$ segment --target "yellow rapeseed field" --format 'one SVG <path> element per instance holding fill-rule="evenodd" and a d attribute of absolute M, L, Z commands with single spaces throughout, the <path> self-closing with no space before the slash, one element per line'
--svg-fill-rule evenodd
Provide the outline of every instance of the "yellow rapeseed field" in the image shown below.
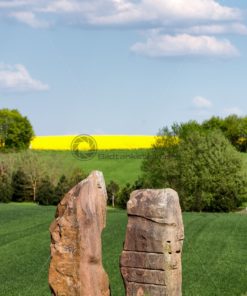
<path fill-rule="evenodd" d="M 155 141 L 156 136 L 136 135 L 93 135 L 91 136 L 86 136 L 81 138 L 77 138 L 79 142 L 77 142 L 78 148 L 80 150 L 88 150 L 90 146 L 92 139 L 97 146 L 98 150 L 126 149 L 144 149 L 151 148 Z M 72 142 L 75 141 L 76 135 L 69 135 L 65 136 L 38 136 L 33 139 L 30 146 L 31 149 L 40 150 L 70 150 Z"/>

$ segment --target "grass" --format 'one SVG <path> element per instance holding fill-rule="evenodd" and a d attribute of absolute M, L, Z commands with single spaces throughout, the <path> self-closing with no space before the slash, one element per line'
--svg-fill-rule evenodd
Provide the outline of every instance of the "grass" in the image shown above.
<path fill-rule="evenodd" d="M 243 207 L 247 208 L 247 202 L 243 202 L 242 207 Z"/>
<path fill-rule="evenodd" d="M 147 150 L 117 150 L 99 151 L 97 155 L 91 160 L 79 160 L 74 157 L 70 151 L 49 151 L 42 150 L 38 151 L 30 151 L 30 153 L 37 155 L 47 168 L 47 173 L 57 178 L 63 174 L 69 175 L 73 169 L 80 168 L 89 174 L 92 170 L 101 170 L 104 174 L 105 179 L 107 184 L 111 180 L 117 182 L 120 186 L 124 186 L 127 182 L 132 183 L 136 180 L 141 172 L 140 168 L 141 166 L 142 160 Z M 12 153 L 6 154 L 0 153 L 0 160 L 7 160 L 12 165 L 15 160 L 22 154 L 20 153 Z"/>
<path fill-rule="evenodd" d="M 137 179 L 140 172 L 140 167 L 143 159 L 138 159 L 138 154 L 141 158 L 143 152 L 140 150 L 135 151 L 135 153 L 125 150 L 120 151 L 116 151 L 100 151 L 93 159 L 89 160 L 79 160 L 73 157 L 70 151 L 64 151 L 60 152 L 52 151 L 33 151 L 33 153 L 38 153 L 39 157 L 49 164 L 54 163 L 58 169 L 68 173 L 73 168 L 80 168 L 88 173 L 95 169 L 102 171 L 104 175 L 106 183 L 112 180 L 123 186 L 128 182 L 133 183 Z M 131 158 L 132 155 L 137 157 L 135 158 Z"/>
<path fill-rule="evenodd" d="M 246 234 L 247 224 L 247 216 L 235 213 L 227 214 L 184 213 L 183 217 L 185 226 L 185 233 L 186 237 L 183 250 L 183 296 L 208 296 L 217 295 L 236 296 L 244 295 L 247 291 L 247 238 Z M 43 207 L 27 203 L 17 204 L 12 203 L 8 204 L 0 204 L 0 256 L 1 260 L 0 271 L 0 295 L 11 296 L 50 296 L 47 280 L 49 261 L 49 249 L 50 239 L 48 229 L 54 215 L 55 207 Z M 127 221 L 126 212 L 122 210 L 109 209 L 107 215 L 107 226 L 103 233 L 103 251 L 104 265 L 109 275 L 113 296 L 124 296 L 123 284 L 119 272 L 119 259 L 125 234 L 125 229 Z"/>

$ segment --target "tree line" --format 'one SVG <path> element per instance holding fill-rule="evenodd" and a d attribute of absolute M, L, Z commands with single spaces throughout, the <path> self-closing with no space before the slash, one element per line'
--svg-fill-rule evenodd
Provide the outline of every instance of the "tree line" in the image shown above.
<path fill-rule="evenodd" d="M 39 159 L 37 155 L 29 151 L 23 153 L 19 159 L 13 163 L 5 162 L 1 161 L 0 166 L 0 202 L 18 202 L 29 201 L 35 202 L 41 205 L 57 205 L 66 193 L 75 185 L 86 177 L 86 174 L 79 168 L 73 169 L 70 175 L 63 175 L 54 177 L 47 174 L 48 169 L 43 162 Z"/>
<path fill-rule="evenodd" d="M 201 123 L 191 121 L 184 123 L 175 123 L 170 127 L 161 128 L 156 142 L 148 152 L 142 164 L 140 177 L 132 184 L 127 184 L 122 188 L 113 180 L 107 185 L 108 203 L 114 206 L 125 208 L 131 192 L 136 189 L 147 188 L 173 188 L 178 192 L 183 210 L 188 211 L 211 211 L 215 212 L 226 211 L 232 211 L 241 205 L 243 201 L 247 201 L 247 181 L 246 168 L 244 164 L 243 153 L 247 151 L 247 117 L 240 117 L 236 115 L 231 115 L 225 118 L 213 117 Z M 22 154 L 16 163 L 0 162 L 0 202 L 17 201 L 32 201 L 46 205 L 51 204 L 56 205 L 68 190 L 86 177 L 85 173 L 79 169 L 72 172 L 70 176 L 61 175 L 55 180 L 48 175 L 40 158 L 28 150 L 31 141 L 34 135 L 33 129 L 27 117 L 22 116 L 18 110 L 1 109 L 0 114 L 0 152 L 5 153 L 26 150 L 26 153 Z"/>
<path fill-rule="evenodd" d="M 231 115 L 224 119 L 215 116 L 201 124 L 195 121 L 191 121 L 179 124 L 175 122 L 171 128 L 165 127 L 159 131 L 159 136 L 154 145 L 147 154 L 141 166 L 141 174 L 138 180 L 132 184 L 128 184 L 115 194 L 118 205 L 125 208 L 131 191 L 142 188 L 171 188 L 177 191 L 179 195 L 181 206 L 184 211 L 196 211 L 227 212 L 232 211 L 240 207 L 243 202 L 247 201 L 247 170 L 244 158 L 245 154 L 239 152 L 246 152 L 246 148 L 247 118 Z"/>

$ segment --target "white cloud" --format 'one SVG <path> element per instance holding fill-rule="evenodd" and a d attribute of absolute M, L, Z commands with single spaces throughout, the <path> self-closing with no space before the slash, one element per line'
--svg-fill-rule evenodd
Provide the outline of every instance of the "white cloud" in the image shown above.
<path fill-rule="evenodd" d="M 179 28 L 175 31 L 179 33 L 197 34 L 201 35 L 202 34 L 210 34 L 208 35 L 215 34 L 234 34 L 247 35 L 247 28 L 244 24 L 238 23 L 232 23 L 228 24 L 219 24 L 207 25 L 191 26 L 193 27 Z"/>
<path fill-rule="evenodd" d="M 9 0 L 7 1 L 1 1 L 0 4 L 0 8 L 4 9 L 9 8 L 16 8 L 24 6 L 30 3 L 31 2 L 27 0 L 21 1 L 23 0 Z"/>
<path fill-rule="evenodd" d="M 10 14 L 9 16 L 14 18 L 18 21 L 26 24 L 30 26 L 30 27 L 37 28 L 45 28 L 49 27 L 49 23 L 46 21 L 37 19 L 36 15 L 34 13 L 27 11 L 18 11 L 20 12 L 15 12 Z"/>
<path fill-rule="evenodd" d="M 78 1 L 64 0 L 57 0 L 53 1 L 49 1 L 46 6 L 38 8 L 41 12 L 56 13 L 73 13 L 81 11 L 81 10 L 83 6 Z"/>
<path fill-rule="evenodd" d="M 243 115 L 243 111 L 238 107 L 232 107 L 230 108 L 226 108 L 223 110 L 223 114 L 226 116 L 235 114 L 236 115 L 240 116 Z"/>
<path fill-rule="evenodd" d="M 240 9 L 225 6 L 220 4 L 215 0 L 142 0 L 138 1 L 120 0 L 86 0 L 82 1 L 76 0 L 41 0 L 37 1 L 33 0 L 10 0 L 0 2 L 0 8 L 9 9 L 8 13 L 18 12 L 18 9 L 25 7 L 27 11 L 34 13 L 41 14 L 45 17 L 45 14 L 49 13 L 54 14 L 59 13 L 80 15 L 81 19 L 92 24 L 103 25 L 108 25 L 138 23 L 149 22 L 151 26 L 157 23 L 164 24 L 168 24 L 184 21 L 195 21 L 199 22 L 207 20 L 210 21 L 237 20 L 241 19 L 242 14 Z"/>
<path fill-rule="evenodd" d="M 239 18 L 241 14 L 239 10 L 232 8 L 220 5 L 219 3 L 214 0 L 186 0 L 188 1 L 180 0 L 143 0 L 142 2 L 145 8 L 152 11 L 155 11 L 156 15 L 161 16 L 159 17 L 166 16 L 173 16 L 174 18 L 185 19 L 205 20 L 206 19 L 215 20 L 234 19 Z"/>
<path fill-rule="evenodd" d="M 49 86 L 38 80 L 33 79 L 30 75 L 25 66 L 21 65 L 22 64 L 17 64 L 13 66 L 4 64 L 0 64 L 0 89 L 2 89 L 12 91 L 45 91 L 49 89 Z"/>
<path fill-rule="evenodd" d="M 194 106 L 200 109 L 208 109 L 212 107 L 212 102 L 209 100 L 205 98 L 200 96 L 196 96 L 193 100 L 193 102 Z"/>
<path fill-rule="evenodd" d="M 247 29 L 242 20 L 244 15 L 241 9 L 230 7 L 219 3 L 219 0 L 110 0 L 12 0 L 0 1 L 0 19 L 4 20 L 9 18 L 27 25 L 33 28 L 48 28 L 50 24 L 63 23 L 68 25 L 75 24 L 90 26 L 125 26 L 134 29 L 140 29 L 147 30 L 160 28 L 163 33 L 158 36 L 153 36 L 149 37 L 146 43 L 136 43 L 132 48 L 133 51 L 150 56 L 204 55 L 231 56 L 238 54 L 236 48 L 227 40 L 220 40 L 206 35 L 227 34 L 247 34 Z M 174 54 L 170 53 L 174 49 Z M 153 42 L 157 42 L 156 46 Z"/>
<path fill-rule="evenodd" d="M 169 35 L 151 34 L 145 42 L 139 42 L 135 44 L 131 47 L 131 50 L 136 53 L 151 57 L 186 56 L 210 56 L 229 57 L 238 55 L 237 49 L 231 44 L 229 40 L 225 39 L 217 39 L 212 36 L 194 36 L 186 34 L 176 35 L 175 36 Z"/>
<path fill-rule="evenodd" d="M 98 9 L 102 6 L 96 6 L 102 1 L 93 1 L 95 9 L 94 13 L 90 18 L 91 23 L 105 25 L 143 22 L 147 22 L 163 24 L 170 24 L 179 21 L 198 21 L 200 22 L 206 20 L 216 21 L 223 20 L 235 20 L 241 18 L 241 11 L 238 9 L 227 7 L 220 4 L 213 0 L 186 0 L 188 1 L 180 0 L 143 0 L 138 2 L 123 0 L 105 0 L 106 5 L 110 8 L 108 11 L 102 11 Z"/>

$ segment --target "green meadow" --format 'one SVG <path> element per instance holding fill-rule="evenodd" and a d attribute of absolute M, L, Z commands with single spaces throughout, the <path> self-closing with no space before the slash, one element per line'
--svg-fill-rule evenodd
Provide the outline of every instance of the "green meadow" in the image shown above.
<path fill-rule="evenodd" d="M 183 252 L 183 296 L 199 296 L 226 295 L 231 296 L 244 295 L 247 291 L 247 238 L 246 234 L 247 224 L 247 216 L 236 213 L 226 214 L 192 213 L 184 213 L 185 237 Z M 48 228 L 54 216 L 55 207 L 51 206 L 43 207 L 30 203 L 11 203 L 9 204 L 0 204 L 0 256 L 1 260 L 0 271 L 0 295 L 9 296 L 46 296 L 50 295 L 48 284 L 49 250 L 50 239 Z M 119 270 L 119 256 L 121 252 L 124 239 L 127 220 L 126 211 L 122 210 L 109 208 L 107 214 L 107 226 L 103 233 L 103 259 L 105 268 L 109 275 L 113 296 L 124 296 L 124 289 Z"/>
<path fill-rule="evenodd" d="M 247 224 L 247 215 L 238 213 L 221 214 L 207 213 L 184 213 L 185 237 L 183 252 L 183 296 L 203 296 L 222 295 L 237 296 L 247 295 L 247 238 L 246 234 Z M 46 296 L 50 295 L 48 284 L 49 250 L 50 239 L 49 232 L 49 226 L 54 217 L 55 207 L 51 206 L 44 207 L 29 203 L 11 203 L 7 204 L 0 204 L 0 296 Z M 106 181 L 114 180 L 123 186 L 128 182 L 133 183 L 141 172 L 140 168 L 145 151 L 128 151 L 107 151 L 88 161 L 77 160 L 69 151 L 58 152 L 54 151 L 32 151 L 46 164 L 48 173 L 57 174 L 68 173 L 75 168 L 80 168 L 87 172 L 97 169 L 103 171 Z M 119 271 L 119 258 L 123 244 L 127 219 L 126 210 L 108 208 L 107 217 L 107 226 L 103 233 L 103 261 L 110 278 L 112 296 L 124 296 L 124 290 L 122 281 Z M 12 161 L 19 156 L 15 154 L 0 154 L 0 160 Z M 246 166 L 247 155 L 243 154 L 243 161 Z"/>

